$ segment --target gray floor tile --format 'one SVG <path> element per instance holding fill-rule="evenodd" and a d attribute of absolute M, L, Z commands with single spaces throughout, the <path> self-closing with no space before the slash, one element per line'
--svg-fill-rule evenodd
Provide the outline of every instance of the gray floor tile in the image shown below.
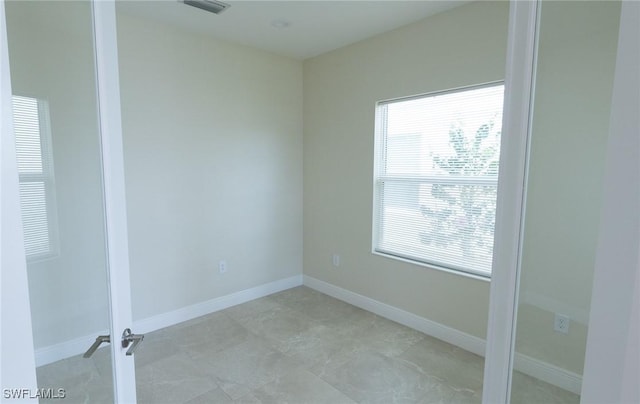
<path fill-rule="evenodd" d="M 204 370 L 202 366 L 184 353 L 179 353 L 136 369 L 138 403 L 184 403 L 206 392 L 218 387 L 214 378 Z"/>
<path fill-rule="evenodd" d="M 396 356 L 400 355 L 416 344 L 422 341 L 426 338 L 425 334 L 381 317 L 376 316 L 373 320 L 368 322 L 365 326 L 355 331 L 354 337 L 360 340 L 362 345 L 368 349 L 379 352 L 388 356 Z"/>
<path fill-rule="evenodd" d="M 277 348 L 282 352 L 315 374 L 321 376 L 326 372 L 331 372 L 348 361 L 356 357 L 359 352 L 365 350 L 365 347 L 359 339 L 354 337 L 341 335 L 336 329 L 325 326 L 316 326 L 287 340 L 286 344 L 277 344 Z"/>
<path fill-rule="evenodd" d="M 201 318 L 197 321 L 191 321 L 190 323 L 179 328 L 170 327 L 164 331 L 163 337 L 170 340 L 181 350 L 187 352 L 196 359 L 199 354 L 206 351 L 216 352 L 233 346 L 243 342 L 249 335 L 247 328 L 242 326 L 222 312 L 217 312 Z"/>
<path fill-rule="evenodd" d="M 250 393 L 255 389 L 272 381 L 284 374 L 295 369 L 297 365 L 282 353 L 274 349 L 256 337 L 250 337 L 244 342 L 222 351 L 212 353 L 208 352 L 203 353 L 200 361 L 205 371 L 214 377 L 223 391 L 233 399 L 238 399 Z"/>
<path fill-rule="evenodd" d="M 321 323 L 293 310 L 286 307 L 282 307 L 244 317 L 240 322 L 244 327 L 255 335 L 259 336 L 268 340 L 277 347 L 283 347 L 287 345 L 302 334 L 317 327 L 322 327 Z"/>
<path fill-rule="evenodd" d="M 451 403 L 458 404 L 482 404 L 482 391 L 469 391 L 461 390 L 455 392 L 452 398 Z M 425 401 L 424 404 L 430 403 L 429 401 Z"/>
<path fill-rule="evenodd" d="M 75 356 L 54 363 L 37 368 L 37 379 L 39 388 L 52 388 L 55 395 L 60 396 L 58 389 L 64 389 L 64 403 L 108 403 L 113 401 L 112 382 L 111 372 L 103 374 L 99 369 L 94 358 L 86 359 L 79 356 Z M 103 355 L 107 360 L 109 349 L 101 349 L 96 352 L 96 356 Z M 41 403 L 54 402 L 61 402 L 60 398 L 42 399 Z"/>
<path fill-rule="evenodd" d="M 483 358 L 305 287 L 298 287 L 147 334 L 135 355 L 139 403 L 296 403 L 481 403 L 484 359 Z M 66 403 L 93 403 L 112 402 L 111 363 L 109 349 L 99 349 L 90 360 L 77 356 L 37 368 L 39 387 L 66 388 Z M 517 404 L 567 404 L 579 402 L 579 396 L 516 372 L 514 376 L 512 403 Z"/>
<path fill-rule="evenodd" d="M 484 359 L 478 356 L 447 343 L 425 336 L 424 339 L 416 343 L 398 357 L 413 365 L 423 373 L 443 381 L 453 388 L 459 390 L 465 390 L 473 392 L 480 391 L 483 383 L 483 375 Z"/>
<path fill-rule="evenodd" d="M 203 404 L 207 403 L 226 404 L 232 404 L 235 402 L 221 389 L 217 387 L 216 388 L 206 392 L 196 397 L 189 400 L 184 404 Z"/>
<path fill-rule="evenodd" d="M 454 395 L 455 391 L 438 380 L 418 371 L 397 358 L 391 358 L 375 352 L 363 352 L 358 357 L 342 366 L 334 372 L 323 376 L 325 380 L 354 400 L 361 403 L 419 403 L 426 399 L 436 402 L 449 402 Z"/>
<path fill-rule="evenodd" d="M 157 331 L 145 334 L 144 340 L 137 348 L 135 352 L 135 363 L 137 368 L 145 366 L 178 353 L 179 352 L 178 339 L 173 335 L 165 330 Z"/>
<path fill-rule="evenodd" d="M 43 387 L 59 387 L 55 385 L 65 379 L 69 379 L 88 374 L 98 374 L 98 370 L 94 361 L 85 359 L 80 356 L 76 356 L 43 366 L 37 368 L 36 372 L 37 376 L 38 384 Z M 106 383 L 111 383 L 111 380 L 106 380 Z M 107 351 L 102 349 L 99 351 Z"/>
<path fill-rule="evenodd" d="M 270 299 L 303 314 L 308 317 L 321 322 L 325 325 L 344 329 L 353 326 L 360 326 L 360 323 L 370 321 L 376 318 L 375 314 L 366 311 L 318 292 L 305 287 L 298 287 L 270 296 Z"/>
<path fill-rule="evenodd" d="M 316 376 L 306 371 L 300 371 L 298 372 L 290 372 L 259 388 L 253 392 L 253 396 L 263 403 L 278 403 L 283 404 L 288 403 L 295 404 L 299 403 L 330 404 L 355 404 L 355 402 L 332 386 Z"/>
<path fill-rule="evenodd" d="M 113 402 L 113 390 L 111 379 L 106 379 L 102 377 L 96 372 L 85 372 L 87 373 L 78 374 L 60 381 L 55 382 L 54 386 L 45 386 L 48 387 L 53 387 L 55 392 L 58 389 L 64 389 L 64 400 L 54 398 L 52 399 L 43 399 L 39 401 L 42 403 L 57 403 L 61 402 L 68 403 L 109 403 Z"/>
<path fill-rule="evenodd" d="M 516 371 L 513 375 L 511 403 L 516 404 L 576 404 L 580 402 L 580 396 L 544 382 Z"/>
<path fill-rule="evenodd" d="M 247 317 L 252 317 L 258 314 L 273 310 L 277 310 L 283 308 L 284 306 L 278 303 L 269 297 L 266 297 L 258 299 L 225 309 L 223 312 L 230 317 L 237 321 L 242 322 L 243 319 Z"/>

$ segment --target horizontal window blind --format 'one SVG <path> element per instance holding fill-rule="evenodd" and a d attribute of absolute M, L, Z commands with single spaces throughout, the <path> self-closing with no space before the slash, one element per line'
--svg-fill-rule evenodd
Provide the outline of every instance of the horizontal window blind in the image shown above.
<path fill-rule="evenodd" d="M 492 262 L 503 96 L 504 89 L 502 84 L 465 89 L 379 103 L 377 107 L 374 218 L 374 248 L 377 252 L 447 268 L 486 276 L 490 275 Z"/>
<path fill-rule="evenodd" d="M 20 183 L 19 188 L 24 237 L 25 251 L 28 258 L 48 256 L 54 252 L 52 221 L 53 198 L 51 194 L 53 185 L 52 158 L 48 145 L 48 120 L 43 102 L 33 98 L 18 96 L 13 96 L 13 112 L 17 162 Z"/>
<path fill-rule="evenodd" d="M 45 186 L 44 181 L 34 181 L 32 182 L 21 182 L 20 187 L 21 209 L 22 213 L 24 237 L 25 251 L 28 256 L 49 253 L 51 248 L 50 243 Z"/>

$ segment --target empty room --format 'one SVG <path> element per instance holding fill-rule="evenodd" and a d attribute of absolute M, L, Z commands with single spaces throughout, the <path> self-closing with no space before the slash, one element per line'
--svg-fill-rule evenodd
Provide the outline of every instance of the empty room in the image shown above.
<path fill-rule="evenodd" d="M 30 1 L 4 0 L 0 4 L 2 167 L 1 385 L 3 402 L 126 403 L 639 403 L 640 192 L 639 117 L 640 2 L 631 1 L 274 1 L 266 0 Z"/>

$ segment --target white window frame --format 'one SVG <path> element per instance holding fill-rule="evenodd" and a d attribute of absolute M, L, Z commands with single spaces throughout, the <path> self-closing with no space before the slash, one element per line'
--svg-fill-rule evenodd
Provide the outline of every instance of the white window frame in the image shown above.
<path fill-rule="evenodd" d="M 383 183 L 405 183 L 460 185 L 487 185 L 496 188 L 496 201 L 497 197 L 498 177 L 470 177 L 448 177 L 445 182 L 442 176 L 410 175 L 387 175 L 383 172 L 382 163 L 387 158 L 383 154 L 386 147 L 386 113 L 382 112 L 384 107 L 392 103 L 432 97 L 499 86 L 504 86 L 504 81 L 494 81 L 475 85 L 467 86 L 408 97 L 379 101 L 376 105 L 374 170 L 373 187 L 374 192 L 373 201 L 372 253 L 378 255 L 397 260 L 470 277 L 478 279 L 487 280 L 491 279 L 491 272 L 464 267 L 448 262 L 441 261 L 435 258 L 431 259 L 413 256 L 409 254 L 385 249 L 380 246 L 380 236 L 382 232 L 383 220 L 381 220 L 381 214 L 378 210 L 382 208 L 382 197 Z"/>
<path fill-rule="evenodd" d="M 46 251 L 41 251 L 33 253 L 26 253 L 27 262 L 35 262 L 56 257 L 59 255 L 59 241 L 58 232 L 57 209 L 55 191 L 55 180 L 53 159 L 51 126 L 48 101 L 32 97 L 19 95 L 13 98 L 17 97 L 26 98 L 37 101 L 38 115 L 38 123 L 40 138 L 40 144 L 42 171 L 41 173 L 25 173 L 18 170 L 19 178 L 19 185 L 31 182 L 39 182 L 43 183 L 45 192 L 46 220 L 46 226 L 48 241 L 48 247 Z M 27 238 L 29 233 L 23 228 L 25 239 L 25 247 L 28 241 Z M 22 212 L 24 226 L 24 212 Z"/>

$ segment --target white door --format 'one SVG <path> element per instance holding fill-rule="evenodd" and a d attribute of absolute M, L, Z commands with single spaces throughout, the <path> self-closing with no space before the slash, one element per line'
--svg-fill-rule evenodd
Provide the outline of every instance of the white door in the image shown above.
<path fill-rule="evenodd" d="M 3 282 L 2 380 L 3 400 L 31 398 L 61 398 L 89 402 L 135 402 L 134 352 L 142 338 L 132 328 L 120 110 L 114 1 L 3 1 L 0 17 L 2 60 L 2 231 L 2 280 L 12 280 L 11 288 Z M 8 345 L 13 339 L 7 325 L 20 335 L 21 343 Z M 7 369 L 18 369 L 13 377 L 7 377 Z M 34 379 L 33 364 L 37 368 L 37 385 Z"/>
<path fill-rule="evenodd" d="M 634 284 L 638 270 L 638 214 L 638 106 L 638 23 L 640 8 L 633 2 L 546 2 L 538 1 L 511 1 L 505 105 L 501 154 L 498 210 L 483 393 L 483 403 L 547 402 L 546 393 L 553 390 L 566 401 L 597 402 L 624 402 L 616 397 L 638 397 L 636 360 L 631 366 L 627 355 L 638 352 L 632 336 L 635 329 L 627 328 L 634 309 Z M 531 377 L 549 384 L 531 396 L 526 386 Z"/>

